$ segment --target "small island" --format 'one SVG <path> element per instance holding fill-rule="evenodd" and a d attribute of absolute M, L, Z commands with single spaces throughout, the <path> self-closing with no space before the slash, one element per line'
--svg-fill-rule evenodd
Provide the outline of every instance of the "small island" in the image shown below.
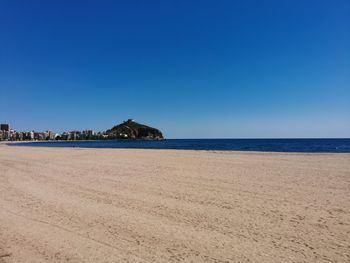
<path fill-rule="evenodd" d="M 115 126 L 109 130 L 106 131 L 106 135 L 107 135 L 109 139 L 131 139 L 152 140 L 162 140 L 164 139 L 163 135 L 161 131 L 155 128 L 144 125 L 136 122 L 132 119 L 128 119 L 128 120 L 120 124 Z"/>

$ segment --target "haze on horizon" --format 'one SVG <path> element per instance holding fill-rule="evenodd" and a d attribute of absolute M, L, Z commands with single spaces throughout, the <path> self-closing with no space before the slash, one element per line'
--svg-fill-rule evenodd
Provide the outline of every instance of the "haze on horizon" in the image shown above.
<path fill-rule="evenodd" d="M 105 130 L 129 118 L 161 129 L 167 138 L 201 138 L 350 137 L 350 4 L 348 0 L 328 1 L 232 1 L 18 1 L 2 1 L 0 11 L 0 123 L 9 123 L 17 130 L 52 130 L 56 131 L 92 129 L 99 131 Z"/>

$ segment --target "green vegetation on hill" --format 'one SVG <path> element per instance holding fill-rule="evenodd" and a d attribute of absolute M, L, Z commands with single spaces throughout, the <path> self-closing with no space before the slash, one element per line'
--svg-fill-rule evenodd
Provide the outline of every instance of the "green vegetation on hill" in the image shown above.
<path fill-rule="evenodd" d="M 106 133 L 110 139 L 134 139 L 155 140 L 159 140 L 164 139 L 163 134 L 158 129 L 154 128 L 141 124 L 138 123 L 131 119 L 128 120 L 120 124 L 115 126 L 109 130 L 106 131 Z"/>

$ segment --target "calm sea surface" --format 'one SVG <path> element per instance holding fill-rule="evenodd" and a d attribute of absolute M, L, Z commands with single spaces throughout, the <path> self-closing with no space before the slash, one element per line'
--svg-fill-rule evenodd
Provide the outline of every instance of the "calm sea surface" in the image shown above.
<path fill-rule="evenodd" d="M 70 147 L 93 148 L 128 148 L 151 149 L 171 149 L 194 150 L 213 150 L 236 151 L 253 151 L 276 152 L 297 152 L 330 153 L 350 153 L 350 139 L 169 139 L 161 141 L 129 141 L 125 140 L 119 141 L 79 141 L 49 142 L 39 142 L 19 143 L 9 144 L 12 146 L 25 146 L 48 147 Z"/>

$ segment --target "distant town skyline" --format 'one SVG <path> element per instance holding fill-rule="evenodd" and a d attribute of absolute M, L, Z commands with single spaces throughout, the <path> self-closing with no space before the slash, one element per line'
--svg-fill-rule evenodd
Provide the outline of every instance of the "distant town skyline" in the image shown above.
<path fill-rule="evenodd" d="M 92 130 L 74 131 L 74 130 L 62 132 L 63 133 L 57 133 L 49 129 L 44 131 L 34 130 L 17 130 L 13 128 L 10 124 L 6 123 L 0 123 L 0 141 L 31 141 L 36 140 L 34 141 L 53 140 L 97 140 L 108 139 L 104 132 L 96 132 Z"/>
<path fill-rule="evenodd" d="M 106 130 L 97 132 L 93 130 L 89 129 L 78 131 L 80 130 L 71 130 L 58 133 L 51 130 L 42 131 L 34 130 L 23 130 L 21 131 L 13 129 L 10 124 L 0 123 L 0 141 L 34 141 L 53 140 L 68 141 L 83 140 L 121 140 L 125 139 L 130 140 L 163 140 L 164 136 L 160 130 L 154 127 L 151 127 L 145 124 L 138 123 L 133 119 L 128 119 Z"/>
<path fill-rule="evenodd" d="M 38 1 L 31 2 L 14 0 L 2 3 L 0 11 L 0 123 L 8 123 L 15 129 L 21 131 L 41 131 L 52 130 L 58 133 L 73 130 L 88 130 L 102 131 L 130 117 L 160 129 L 169 138 L 350 138 L 350 2 L 345 0 L 333 1 L 158 1 L 101 1 L 97 2 L 65 1 L 56 2 Z"/>

